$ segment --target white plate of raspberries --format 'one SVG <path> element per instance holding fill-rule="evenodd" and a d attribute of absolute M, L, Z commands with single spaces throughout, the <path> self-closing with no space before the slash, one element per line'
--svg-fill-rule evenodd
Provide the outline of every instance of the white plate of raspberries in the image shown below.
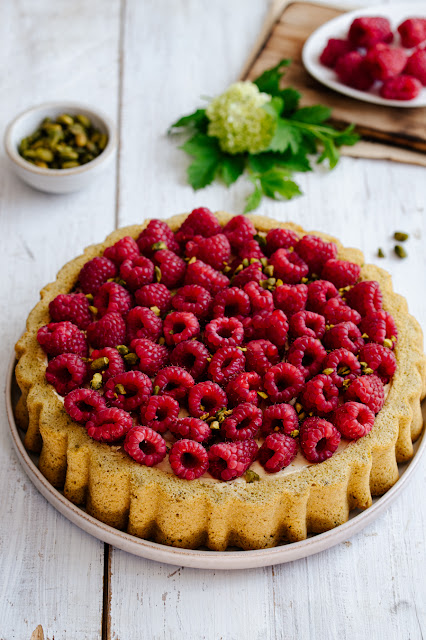
<path fill-rule="evenodd" d="M 303 48 L 302 59 L 306 70 L 317 80 L 328 87 L 353 98 L 381 105 L 400 107 L 426 107 L 426 7 L 423 2 L 393 4 L 360 9 L 342 15 L 322 25 L 309 37 Z"/>

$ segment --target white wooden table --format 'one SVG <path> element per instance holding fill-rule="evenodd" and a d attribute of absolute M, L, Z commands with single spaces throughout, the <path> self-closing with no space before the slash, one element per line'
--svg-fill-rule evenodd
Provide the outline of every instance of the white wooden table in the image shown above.
<path fill-rule="evenodd" d="M 249 187 L 243 180 L 229 190 L 217 185 L 195 194 L 185 182 L 186 159 L 165 134 L 170 123 L 199 104 L 199 96 L 217 94 L 237 78 L 267 12 L 267 0 L 212 0 L 209 4 L 191 0 L 36 0 L 4 0 L 0 4 L 0 46 L 2 98 L 0 102 L 0 130 L 25 107 L 52 99 L 77 99 L 104 109 L 119 125 L 120 143 L 116 164 L 98 182 L 83 192 L 65 196 L 51 196 L 36 192 L 19 181 L 7 170 L 3 150 L 0 159 L 1 368 L 4 377 L 11 352 L 42 286 L 54 278 L 58 268 L 92 242 L 102 240 L 114 227 L 190 210 L 201 205 L 240 213 Z M 3 398 L 0 442 L 0 639 L 28 640 L 38 624 L 42 624 L 47 638 L 59 640 L 110 639 L 277 639 L 420 639 L 426 626 L 425 495 L 426 459 L 422 463 L 410 485 L 387 513 L 355 537 L 324 553 L 289 564 L 250 571 L 222 572 L 184 569 L 144 560 L 109 547 L 79 530 L 53 509 L 28 481 L 13 451 L 6 424 Z M 396 290 L 405 293 L 412 311 L 426 329 L 425 224 L 426 182 L 424 169 L 386 162 L 346 159 L 331 174 L 321 170 L 299 177 L 306 195 L 286 204 L 265 202 L 260 212 L 282 220 L 293 220 L 308 228 L 332 231 L 346 244 L 362 247 L 368 260 L 374 260 L 378 245 L 384 247 L 389 257 L 379 262 L 392 273 Z M 397 229 L 410 232 L 407 261 L 391 256 L 391 234 Z"/>

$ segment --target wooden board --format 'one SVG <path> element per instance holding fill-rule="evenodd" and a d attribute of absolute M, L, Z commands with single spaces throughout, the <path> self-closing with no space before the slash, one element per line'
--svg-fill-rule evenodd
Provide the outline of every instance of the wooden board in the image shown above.
<path fill-rule="evenodd" d="M 322 85 L 307 73 L 301 59 L 302 48 L 307 38 L 322 24 L 344 13 L 342 10 L 309 2 L 294 2 L 286 7 L 273 25 L 271 30 L 253 63 L 243 77 L 248 80 L 252 80 L 258 76 L 266 69 L 276 65 L 282 58 L 290 58 L 292 62 L 285 76 L 285 83 L 301 91 L 304 106 L 321 103 L 333 108 L 333 118 L 336 123 L 345 124 L 354 123 L 365 140 L 378 142 L 426 154 L 426 108 L 400 109 L 393 107 L 385 107 L 360 101 L 338 93 Z"/>

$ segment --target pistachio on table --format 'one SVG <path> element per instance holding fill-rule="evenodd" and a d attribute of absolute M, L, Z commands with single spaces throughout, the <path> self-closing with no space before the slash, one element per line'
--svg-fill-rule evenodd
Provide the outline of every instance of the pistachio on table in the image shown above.
<path fill-rule="evenodd" d="M 95 128 L 89 118 L 81 114 L 73 115 L 63 113 L 54 120 L 46 118 L 42 121 L 38 129 L 27 137 L 22 139 L 18 149 L 21 156 L 26 160 L 40 167 L 55 169 L 68 169 L 88 163 L 99 155 L 106 147 L 108 140 L 108 136 Z"/>

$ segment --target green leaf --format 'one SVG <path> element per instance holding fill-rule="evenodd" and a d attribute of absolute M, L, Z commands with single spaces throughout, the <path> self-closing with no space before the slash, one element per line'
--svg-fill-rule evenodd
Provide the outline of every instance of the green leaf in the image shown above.
<path fill-rule="evenodd" d="M 336 136 L 334 140 L 335 144 L 339 147 L 343 145 L 351 146 L 358 142 L 360 138 L 359 134 L 354 132 L 355 125 L 352 124 L 344 130 L 337 136 Z"/>
<path fill-rule="evenodd" d="M 329 119 L 331 115 L 331 109 L 323 105 L 312 105 L 314 106 L 305 107 L 298 110 L 294 113 L 291 119 L 311 124 L 320 124 Z"/>
<path fill-rule="evenodd" d="M 306 152 L 302 149 L 297 154 L 293 154 L 289 148 L 285 153 L 265 152 L 254 155 L 249 155 L 248 161 L 249 167 L 254 173 L 263 173 L 276 166 L 280 166 L 288 169 L 292 171 L 305 172 L 312 170 L 309 160 L 306 156 Z"/>
<path fill-rule="evenodd" d="M 256 84 L 261 92 L 268 93 L 273 96 L 281 96 L 281 91 L 279 86 L 281 78 L 284 74 L 285 67 L 289 66 L 291 60 L 287 59 L 282 59 L 276 66 L 263 72 L 258 78 L 254 80 L 254 84 Z"/>
<path fill-rule="evenodd" d="M 243 172 L 245 167 L 246 159 L 243 154 L 232 155 L 226 154 L 228 155 L 223 155 L 220 165 L 219 171 L 221 176 L 225 183 L 228 187 L 238 179 Z"/>
<path fill-rule="evenodd" d="M 205 109 L 197 109 L 194 113 L 184 116 L 171 125 L 168 132 L 173 133 L 172 129 L 184 128 L 188 127 L 197 129 L 204 133 L 207 131 L 208 122 L 208 118 L 205 114 Z"/>
<path fill-rule="evenodd" d="M 296 195 L 300 195 L 301 193 L 300 189 L 296 183 L 289 178 L 290 174 L 286 169 L 280 168 L 275 168 L 259 175 L 259 179 L 262 190 L 269 197 L 275 199 L 291 199 Z"/>
<path fill-rule="evenodd" d="M 253 191 L 246 200 L 246 205 L 243 213 L 247 213 L 254 210 L 258 208 L 262 198 L 262 191 L 257 185 Z"/>
<path fill-rule="evenodd" d="M 300 92 L 290 87 L 289 87 L 282 90 L 279 95 L 283 99 L 284 107 L 282 115 L 287 117 L 292 115 L 293 112 L 297 109 L 301 96 Z"/>
<path fill-rule="evenodd" d="M 222 153 L 216 139 L 200 133 L 198 133 L 184 143 L 181 148 L 196 159 L 190 164 L 187 171 L 188 180 L 195 191 L 206 186 L 212 182 L 220 166 Z"/>
<path fill-rule="evenodd" d="M 217 139 L 201 133 L 196 133 L 183 144 L 179 147 L 190 155 L 197 157 L 203 155 L 209 155 L 211 154 L 219 156 L 221 152 Z"/>
<path fill-rule="evenodd" d="M 277 122 L 277 126 L 275 132 L 268 149 L 272 151 L 283 152 L 289 147 L 293 153 L 297 153 L 299 149 L 302 138 L 301 132 L 296 128 L 292 126 L 287 122 L 279 118 Z"/>
<path fill-rule="evenodd" d="M 324 160 L 328 159 L 329 163 L 330 169 L 334 168 L 337 164 L 339 159 L 339 153 L 332 139 L 325 138 L 323 141 L 323 145 L 324 149 L 317 161 L 318 164 L 324 161 Z"/>
<path fill-rule="evenodd" d="M 277 119 L 280 115 L 283 108 L 283 102 L 282 98 L 276 96 L 272 97 L 271 101 L 265 104 L 264 104 L 262 108 L 275 118 Z"/>

